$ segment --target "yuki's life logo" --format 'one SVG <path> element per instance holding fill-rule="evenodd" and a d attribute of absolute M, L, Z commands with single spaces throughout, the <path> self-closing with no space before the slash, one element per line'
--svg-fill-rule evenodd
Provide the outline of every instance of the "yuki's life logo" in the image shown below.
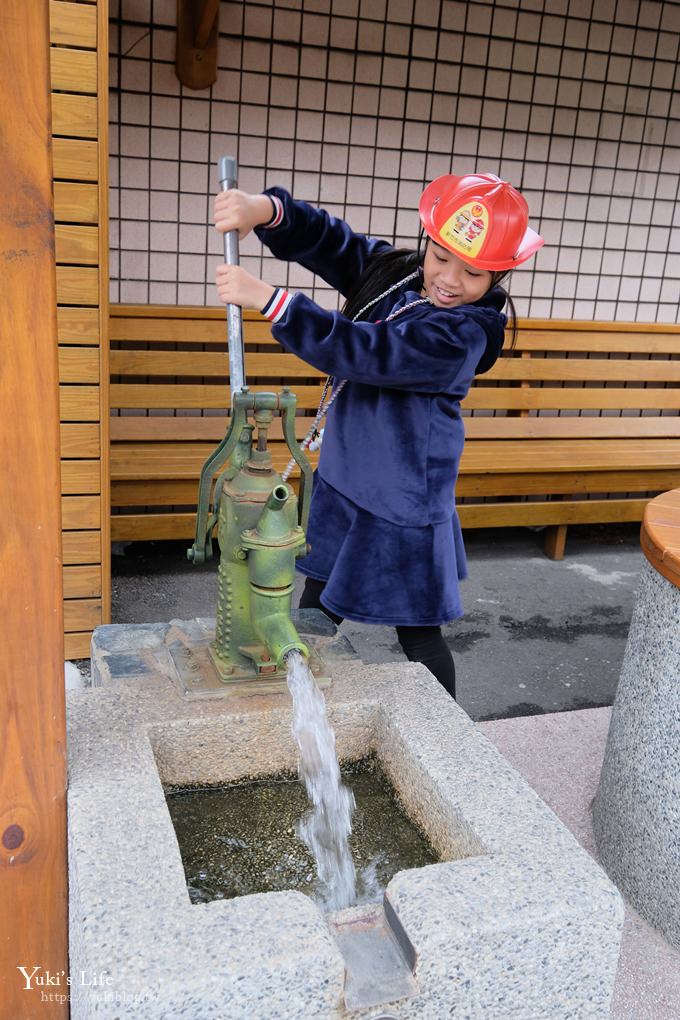
<path fill-rule="evenodd" d="M 23 966 L 16 967 L 24 979 L 24 990 L 30 991 L 38 988 L 71 986 L 73 978 L 63 970 L 56 972 L 45 970 L 40 966 L 34 966 L 30 969 Z M 101 988 L 113 984 L 113 978 L 104 971 L 89 973 L 81 970 L 79 977 L 79 983 L 84 986 Z"/>

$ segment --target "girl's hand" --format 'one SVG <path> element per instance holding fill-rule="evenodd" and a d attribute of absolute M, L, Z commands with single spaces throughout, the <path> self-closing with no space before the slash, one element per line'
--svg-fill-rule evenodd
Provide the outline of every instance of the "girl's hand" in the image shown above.
<path fill-rule="evenodd" d="M 216 275 L 217 292 L 220 300 L 226 304 L 233 304 L 256 310 L 264 308 L 275 292 L 275 288 L 250 274 L 241 267 L 224 264 L 217 266 Z"/>
<path fill-rule="evenodd" d="M 217 230 L 224 233 L 233 230 L 238 230 L 240 239 L 244 238 L 254 227 L 265 224 L 272 219 L 274 212 L 272 203 L 268 196 L 262 194 L 256 195 L 246 193 L 237 189 L 230 189 L 218 193 L 214 201 L 214 222 Z"/>

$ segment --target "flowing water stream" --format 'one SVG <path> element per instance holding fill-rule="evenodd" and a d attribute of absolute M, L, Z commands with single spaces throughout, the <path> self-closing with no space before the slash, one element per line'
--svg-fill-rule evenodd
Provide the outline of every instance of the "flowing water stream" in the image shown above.
<path fill-rule="evenodd" d="M 327 719 L 325 700 L 315 681 L 305 658 L 296 650 L 286 656 L 288 685 L 293 703 L 293 734 L 299 749 L 299 777 L 303 781 L 311 806 L 298 825 L 298 835 L 308 847 L 316 863 L 324 904 L 328 910 L 342 909 L 354 903 L 356 895 L 356 874 L 348 842 L 352 827 L 352 816 L 355 804 L 352 792 L 342 784 L 335 746 L 335 735 Z"/>

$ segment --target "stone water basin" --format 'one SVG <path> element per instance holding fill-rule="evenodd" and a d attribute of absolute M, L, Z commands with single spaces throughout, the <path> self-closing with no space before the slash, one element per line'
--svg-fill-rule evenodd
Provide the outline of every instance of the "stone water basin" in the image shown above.
<path fill-rule="evenodd" d="M 403 1020 L 475 1017 L 484 1020 L 560 1020 L 608 1017 L 623 917 L 621 897 L 597 864 L 422 666 L 410 662 L 368 666 L 349 658 L 330 663 L 331 683 L 325 695 L 341 761 L 375 754 L 411 820 L 425 833 L 440 862 L 399 871 L 388 884 L 381 902 L 328 915 L 300 891 L 278 891 L 192 904 L 163 786 L 221 784 L 295 770 L 297 750 L 291 736 L 291 707 L 286 692 L 190 700 L 180 694 L 168 649 L 180 634 L 191 635 L 190 624 L 107 627 L 92 645 L 97 689 L 68 695 L 71 966 L 74 971 L 107 971 L 110 1003 L 89 988 L 72 988 L 71 1017 L 218 1018 L 222 1020 L 368 1020 L 385 1014 Z M 125 654 L 136 664 L 133 676 L 107 670 L 106 657 Z"/>

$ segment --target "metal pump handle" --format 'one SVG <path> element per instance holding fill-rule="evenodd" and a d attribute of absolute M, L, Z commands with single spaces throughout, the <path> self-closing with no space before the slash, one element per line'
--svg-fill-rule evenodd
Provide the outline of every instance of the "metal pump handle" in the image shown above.
<path fill-rule="evenodd" d="M 242 330 L 242 308 L 234 304 L 227 304 L 227 332 L 229 359 L 229 370 L 232 407 L 235 394 L 241 392 L 245 385 L 245 375 Z M 218 175 L 222 191 L 237 187 L 238 173 L 237 158 L 225 155 L 218 160 Z M 237 230 L 227 232 L 223 235 L 225 263 L 235 266 L 239 265 L 239 239 Z"/>
<path fill-rule="evenodd" d="M 237 448 L 241 434 L 248 425 L 249 411 L 266 410 L 281 412 L 285 442 L 301 471 L 298 517 L 301 528 L 306 531 L 309 512 L 312 482 L 312 468 L 296 438 L 295 431 L 296 398 L 286 386 L 279 394 L 268 392 L 249 393 L 245 383 L 241 307 L 229 303 L 227 307 L 228 341 L 232 410 L 228 432 L 222 441 L 204 463 L 200 477 L 194 545 L 187 551 L 187 558 L 197 564 L 212 558 L 212 534 L 218 518 L 222 486 L 237 460 Z M 233 157 L 222 157 L 218 162 L 218 173 L 222 191 L 235 187 L 237 180 L 237 160 Z M 225 261 L 231 265 L 239 265 L 238 232 L 234 230 L 224 234 Z"/>

